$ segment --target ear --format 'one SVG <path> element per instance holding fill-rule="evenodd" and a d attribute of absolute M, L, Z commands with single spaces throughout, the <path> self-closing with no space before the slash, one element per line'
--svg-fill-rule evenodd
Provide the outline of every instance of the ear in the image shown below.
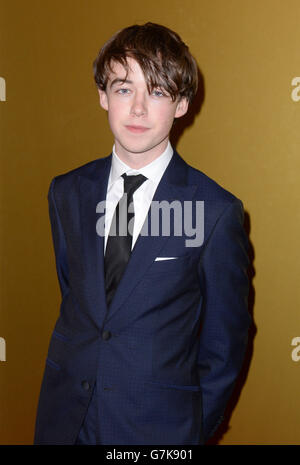
<path fill-rule="evenodd" d="M 105 91 L 98 88 L 100 104 L 103 109 L 107 111 L 108 109 L 108 100 L 107 95 Z"/>
<path fill-rule="evenodd" d="M 174 118 L 178 118 L 182 116 L 187 112 L 188 108 L 188 101 L 186 97 L 182 97 L 177 104 L 177 106 Z"/>

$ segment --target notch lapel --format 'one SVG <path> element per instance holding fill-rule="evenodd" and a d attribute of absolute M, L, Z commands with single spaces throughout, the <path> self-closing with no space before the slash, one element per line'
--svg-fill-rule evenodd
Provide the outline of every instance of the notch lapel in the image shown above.
<path fill-rule="evenodd" d="M 142 236 L 140 233 L 134 246 L 128 263 L 111 303 L 106 316 L 106 321 L 109 321 L 116 313 L 137 285 L 142 279 L 147 270 L 151 265 L 170 236 L 157 236 L 146 235 Z M 154 194 L 153 201 L 166 201 L 170 202 L 178 200 L 182 202 L 186 200 L 192 200 L 195 194 L 197 187 L 196 185 L 189 185 L 187 180 L 188 174 L 188 166 L 178 154 L 175 150 L 173 156 Z M 148 224 L 148 231 L 150 232 L 151 217 L 149 208 L 144 224 Z M 173 226 L 171 223 L 170 237 L 173 232 Z"/>
<path fill-rule="evenodd" d="M 85 288 L 87 294 L 85 300 L 90 307 L 88 310 L 99 328 L 101 328 L 107 311 L 104 272 L 104 256 L 103 252 L 104 246 L 104 237 L 97 233 L 96 227 L 99 215 L 96 211 L 97 203 L 105 201 L 110 170 L 112 156 L 96 160 L 95 165 L 91 171 L 79 175 L 81 229 L 82 233 L 83 261 L 83 266 L 85 274 L 86 284 Z"/>
<path fill-rule="evenodd" d="M 95 211 L 98 203 L 106 200 L 107 188 L 111 165 L 112 155 L 91 163 L 89 168 L 79 174 L 80 207 L 84 270 L 86 282 L 86 300 L 89 306 L 88 310 L 99 329 L 115 315 L 127 298 L 142 279 L 147 270 L 151 265 L 170 236 L 139 235 L 133 249 L 127 266 L 112 300 L 111 305 L 107 309 L 105 286 L 104 263 L 104 236 L 97 233 L 96 226 L 100 215 Z M 175 150 L 173 156 L 154 194 L 153 201 L 164 201 L 171 202 L 175 200 L 184 201 L 193 199 L 197 186 L 188 184 L 188 166 Z M 151 232 L 151 209 L 149 209 L 145 221 L 148 226 L 148 231 Z M 173 227 L 171 223 L 170 235 L 173 233 Z"/>

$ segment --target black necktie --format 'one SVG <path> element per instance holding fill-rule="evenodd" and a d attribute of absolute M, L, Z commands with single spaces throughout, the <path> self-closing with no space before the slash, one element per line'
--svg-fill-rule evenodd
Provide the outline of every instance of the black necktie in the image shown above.
<path fill-rule="evenodd" d="M 109 306 L 128 262 L 131 253 L 134 216 L 133 203 L 130 208 L 130 212 L 128 212 L 128 206 L 133 202 L 133 194 L 147 178 L 141 174 L 128 176 L 124 172 L 123 176 L 124 180 L 124 193 L 116 207 L 112 221 L 107 241 L 104 261 L 106 293 L 107 306 Z"/>

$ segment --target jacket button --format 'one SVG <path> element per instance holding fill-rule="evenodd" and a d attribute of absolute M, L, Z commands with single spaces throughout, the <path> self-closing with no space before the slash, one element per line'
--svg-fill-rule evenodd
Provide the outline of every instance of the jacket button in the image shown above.
<path fill-rule="evenodd" d="M 81 384 L 83 389 L 87 391 L 88 390 L 90 389 L 90 383 L 89 385 L 88 381 L 84 380 Z"/>
<path fill-rule="evenodd" d="M 102 334 L 102 339 L 106 341 L 107 340 L 109 340 L 111 336 L 111 332 L 109 331 L 103 331 Z"/>

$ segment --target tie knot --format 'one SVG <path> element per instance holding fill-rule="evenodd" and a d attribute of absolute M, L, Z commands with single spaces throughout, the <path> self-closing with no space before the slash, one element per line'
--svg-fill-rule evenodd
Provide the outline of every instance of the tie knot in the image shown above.
<path fill-rule="evenodd" d="M 141 174 L 135 175 L 126 175 L 126 173 L 125 172 L 122 176 L 124 179 L 124 193 L 128 194 L 128 196 L 132 196 L 135 191 L 143 184 L 143 182 L 147 180 L 147 178 Z"/>

